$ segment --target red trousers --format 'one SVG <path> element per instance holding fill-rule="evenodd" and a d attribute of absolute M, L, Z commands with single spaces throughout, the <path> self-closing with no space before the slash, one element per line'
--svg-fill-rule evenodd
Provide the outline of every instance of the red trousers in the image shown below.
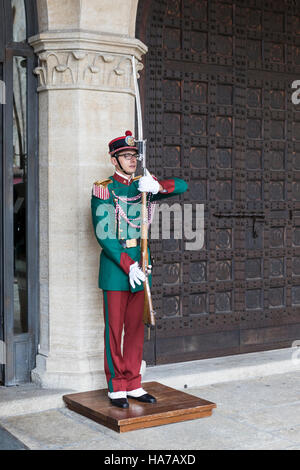
<path fill-rule="evenodd" d="M 104 359 L 105 371 L 109 392 L 128 391 L 134 390 L 141 387 L 141 380 L 140 369 L 143 355 L 144 333 L 143 313 L 144 301 L 144 291 L 133 293 L 129 291 L 103 291 L 103 301 L 105 324 L 104 341 L 105 339 L 105 350 Z M 123 356 L 121 350 L 121 342 L 123 327 L 124 327 Z"/>

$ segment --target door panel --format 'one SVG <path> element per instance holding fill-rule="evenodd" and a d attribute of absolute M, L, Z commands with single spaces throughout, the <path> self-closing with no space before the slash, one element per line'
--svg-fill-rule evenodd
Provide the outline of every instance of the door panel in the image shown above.
<path fill-rule="evenodd" d="M 3 112 L 2 133 L 3 137 L 1 161 L 2 178 L 1 183 L 2 203 L 2 245 L 1 254 L 3 261 L 3 268 L 1 289 L 3 312 L 3 337 L 6 348 L 6 361 L 3 380 L 6 386 L 30 381 L 30 373 L 35 365 L 35 356 L 37 352 L 38 301 L 38 226 L 37 209 L 38 205 L 37 148 L 37 106 L 36 79 L 33 73 L 35 59 L 32 48 L 23 39 L 29 31 L 27 21 L 35 18 L 34 2 L 10 0 L 4 0 L 1 5 L 5 28 L 3 74 L 6 86 L 6 104 L 2 108 Z"/>
<path fill-rule="evenodd" d="M 189 183 L 189 191 L 184 195 L 170 200 L 170 205 L 179 201 L 184 214 L 184 203 L 205 204 L 205 244 L 200 251 L 186 251 L 185 240 L 162 240 L 151 243 L 154 265 L 153 298 L 158 315 L 156 331 L 145 352 L 146 359 L 153 364 L 183 361 L 290 346 L 299 337 L 300 309 L 300 169 L 299 158 L 300 112 L 291 100 L 291 83 L 300 76 L 299 45 L 300 1 L 261 2 L 249 1 L 246 6 L 243 1 L 162 0 L 164 1 L 140 1 L 137 36 L 149 46 L 142 81 L 149 165 L 158 178 L 181 177 Z"/>
<path fill-rule="evenodd" d="M 3 199 L 2 186 L 3 173 L 2 172 L 2 165 L 0 165 L 0 188 L 1 192 L 0 213 L 0 343 L 0 384 L 4 382 L 4 316 L 3 293 L 3 279 L 4 273 L 3 266 L 3 216 L 2 203 Z M 2 162 L 3 146 L 3 134 L 2 130 L 3 122 L 3 109 L 4 105 L 0 103 L 0 127 L 1 131 L 0 138 L 0 162 Z M 4 81 L 3 80 L 3 64 L 4 63 L 0 62 L 0 80 Z"/>
<path fill-rule="evenodd" d="M 1 190 L 0 199 L 0 342 L 0 384 L 4 384 L 4 316 L 3 293 L 3 277 L 4 275 L 3 266 L 3 206 L 2 208 L 3 194 L 2 190 L 3 188 L 3 173 L 2 169 L 3 153 L 3 119 L 4 105 L 1 101 L 0 106 L 0 192 Z M 0 30 L 0 79 L 3 84 L 4 77 L 3 73 L 4 71 L 4 28 L 1 27 L 4 25 L 4 19 L 3 0 L 0 0 L 0 22 L 1 26 Z M 2 90 L 0 90 L 0 97 L 3 96 L 3 85 L 1 83 Z"/>

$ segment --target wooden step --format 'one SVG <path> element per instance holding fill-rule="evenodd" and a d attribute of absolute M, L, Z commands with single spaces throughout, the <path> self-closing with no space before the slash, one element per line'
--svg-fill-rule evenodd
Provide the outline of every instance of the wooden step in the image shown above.
<path fill-rule="evenodd" d="M 156 397 L 158 403 L 152 404 L 145 404 L 133 399 L 129 399 L 129 408 L 125 409 L 121 409 L 111 405 L 110 401 L 107 395 L 107 389 L 83 392 L 63 396 L 64 401 L 69 409 L 95 421 L 117 432 L 125 432 L 145 428 L 206 417 L 211 416 L 213 408 L 216 408 L 216 404 L 183 392 L 179 391 L 156 382 L 142 383 L 142 387 L 150 394 Z"/>

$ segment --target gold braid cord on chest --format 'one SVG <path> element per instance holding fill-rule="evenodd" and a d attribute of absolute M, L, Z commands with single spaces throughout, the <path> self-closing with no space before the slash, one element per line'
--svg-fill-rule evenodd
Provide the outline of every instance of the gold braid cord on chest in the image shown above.
<path fill-rule="evenodd" d="M 140 225 L 136 225 L 134 222 L 140 221 L 140 216 L 130 219 L 121 207 L 120 202 L 127 204 L 134 205 L 141 205 L 141 201 L 142 195 L 141 193 L 133 197 L 117 196 L 113 190 L 112 192 L 115 203 L 115 208 L 116 222 L 118 221 L 120 225 L 121 218 L 125 220 L 128 225 L 136 229 L 140 229 Z M 148 210 L 148 227 L 152 223 L 154 214 L 155 206 L 156 203 L 151 202 L 151 194 L 148 194 L 147 208 Z"/>

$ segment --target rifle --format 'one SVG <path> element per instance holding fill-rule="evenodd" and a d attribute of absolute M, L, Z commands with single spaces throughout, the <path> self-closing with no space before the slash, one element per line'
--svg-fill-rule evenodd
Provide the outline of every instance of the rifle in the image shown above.
<path fill-rule="evenodd" d="M 153 309 L 152 299 L 148 276 L 149 275 L 148 270 L 149 261 L 148 256 L 148 220 L 147 197 L 147 193 L 143 192 L 142 194 L 141 229 L 141 261 L 142 269 L 146 277 L 144 284 L 145 298 L 144 305 L 143 320 L 146 326 L 148 326 L 148 339 L 150 339 L 150 328 L 155 326 L 155 313 Z M 139 159 L 142 163 L 143 170 L 143 174 L 146 175 L 146 140 L 143 139 L 143 135 L 142 116 L 139 89 L 137 79 L 137 71 L 135 57 L 132 56 L 133 75 L 134 79 L 138 124 L 138 140 L 136 140 L 139 155 Z"/>

